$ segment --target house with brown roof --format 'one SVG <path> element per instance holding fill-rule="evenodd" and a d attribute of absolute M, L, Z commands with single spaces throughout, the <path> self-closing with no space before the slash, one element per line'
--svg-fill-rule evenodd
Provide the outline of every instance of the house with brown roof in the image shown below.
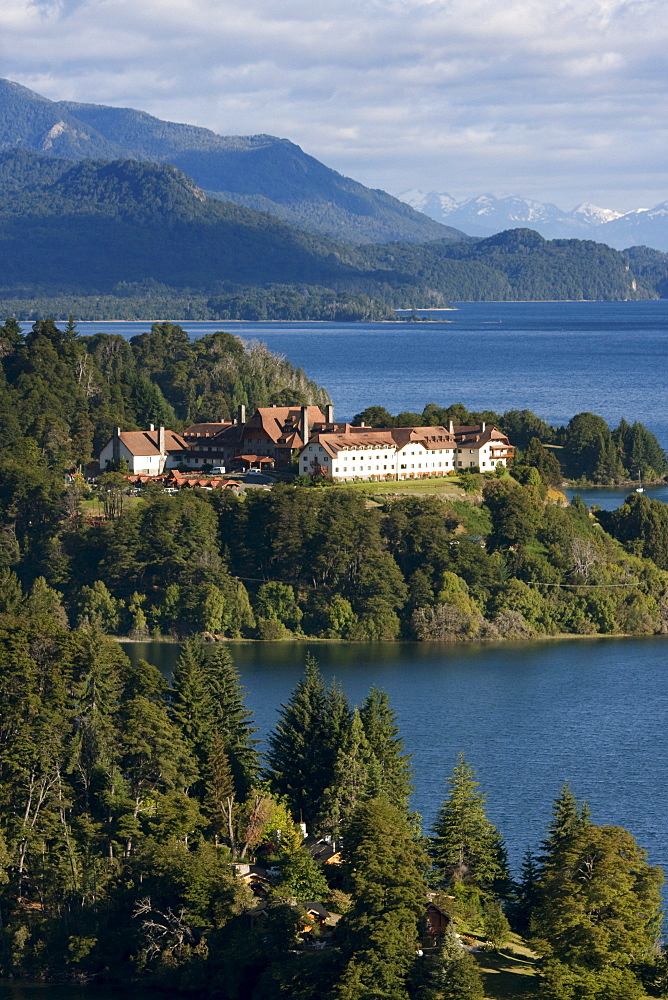
<path fill-rule="evenodd" d="M 101 472 L 117 467 L 123 457 L 128 465 L 130 473 L 157 476 L 162 474 L 164 470 L 178 467 L 183 461 L 188 449 L 188 445 L 182 436 L 160 426 L 157 431 L 152 423 L 147 431 L 121 431 L 120 427 L 115 428 L 113 436 L 102 449 L 99 457 Z"/>
<path fill-rule="evenodd" d="M 340 482 L 359 480 L 405 480 L 447 475 L 455 472 L 455 440 L 444 427 L 415 427 L 382 429 L 338 424 L 314 434 L 302 449 L 299 460 L 299 472 L 304 475 L 323 475 Z"/>
<path fill-rule="evenodd" d="M 451 421 L 450 428 L 456 442 L 457 448 L 456 460 L 458 469 L 477 467 L 483 472 L 491 471 L 500 465 L 506 467 L 508 462 L 514 455 L 514 448 L 505 434 L 494 427 L 484 422 L 480 425 L 465 425 L 453 426 Z"/>
<path fill-rule="evenodd" d="M 250 419 L 246 421 L 241 429 L 238 455 L 255 455 L 258 461 L 264 458 L 273 458 L 276 469 L 286 469 L 290 467 L 293 456 L 299 453 L 315 432 L 333 424 L 333 408 L 327 405 L 325 414 L 318 406 L 284 407 L 259 407 Z"/>
<path fill-rule="evenodd" d="M 333 409 L 330 404 L 323 412 L 318 406 L 279 406 L 259 407 L 248 420 L 245 406 L 240 404 L 236 418 L 231 422 L 193 424 L 182 433 L 188 445 L 187 463 L 190 468 L 202 468 L 207 465 L 241 469 L 274 467 L 285 469 L 290 467 L 292 460 L 314 431 L 333 424 Z"/>
<path fill-rule="evenodd" d="M 312 434 L 301 450 L 299 458 L 299 471 L 301 475 L 324 476 L 338 482 L 362 480 L 406 480 L 446 476 L 464 468 L 478 466 L 483 471 L 491 471 L 499 465 L 505 466 L 515 452 L 507 436 L 494 427 L 484 424 L 480 427 L 454 427 L 451 421 L 449 428 L 441 426 L 423 426 L 384 429 L 344 424 L 326 425 L 322 430 L 316 425 Z"/>

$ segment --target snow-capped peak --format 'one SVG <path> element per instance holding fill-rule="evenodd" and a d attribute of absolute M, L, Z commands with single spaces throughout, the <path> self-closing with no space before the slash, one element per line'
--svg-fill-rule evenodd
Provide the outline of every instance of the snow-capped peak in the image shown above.
<path fill-rule="evenodd" d="M 596 225 L 610 222 L 621 217 L 623 213 L 617 212 L 611 209 L 602 208 L 586 201 L 575 207 L 570 214 L 574 217 L 589 224 Z"/>

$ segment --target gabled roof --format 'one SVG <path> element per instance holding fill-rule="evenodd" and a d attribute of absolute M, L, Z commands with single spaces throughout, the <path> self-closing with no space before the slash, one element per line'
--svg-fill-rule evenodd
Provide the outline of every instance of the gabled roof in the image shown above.
<path fill-rule="evenodd" d="M 301 420 L 302 412 L 301 407 L 259 407 L 250 419 L 245 423 L 244 432 L 260 429 L 276 444 L 282 444 L 287 447 L 298 448 L 302 447 L 304 443 L 301 437 Z M 324 424 L 326 419 L 320 408 L 316 406 L 307 406 L 307 414 L 310 428 L 317 423 Z"/>
<path fill-rule="evenodd" d="M 396 428 L 391 431 L 399 449 L 410 443 L 420 443 L 428 450 L 438 450 L 451 449 L 455 447 L 455 439 L 444 426 L 424 426 L 420 427 Z"/>
<path fill-rule="evenodd" d="M 400 449 L 411 443 L 420 443 L 428 450 L 437 450 L 454 449 L 455 441 L 446 428 L 440 426 L 415 427 L 383 429 L 344 425 L 344 429 L 333 431 L 325 430 L 317 432 L 310 438 L 309 443 L 321 444 L 327 453 L 334 457 L 342 450 L 362 449 L 366 447 Z"/>
<path fill-rule="evenodd" d="M 460 425 L 454 427 L 454 433 L 455 439 L 458 445 L 474 446 L 475 448 L 479 448 L 492 441 L 496 441 L 507 446 L 512 447 L 507 436 L 492 425 L 486 424 L 484 428 L 479 425 Z"/>
<path fill-rule="evenodd" d="M 159 431 L 152 431 L 120 432 L 120 440 L 126 449 L 135 457 L 155 456 L 160 454 L 158 439 Z M 165 449 L 167 453 L 184 452 L 188 447 L 186 441 L 178 434 L 166 429 L 164 433 L 165 437 Z"/>

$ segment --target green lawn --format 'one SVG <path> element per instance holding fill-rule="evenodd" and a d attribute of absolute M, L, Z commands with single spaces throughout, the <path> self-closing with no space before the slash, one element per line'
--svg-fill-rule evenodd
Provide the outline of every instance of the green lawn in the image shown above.
<path fill-rule="evenodd" d="M 460 498 L 466 496 L 454 476 L 447 479 L 432 479 L 397 481 L 395 480 L 380 482 L 337 483 L 333 488 L 340 489 L 355 489 L 372 495 L 376 494 L 385 495 L 391 494 L 402 495 L 418 493 L 429 493 Z"/>
<path fill-rule="evenodd" d="M 540 997 L 540 980 L 536 967 L 537 956 L 526 947 L 519 937 L 513 934 L 508 944 L 499 952 L 475 951 L 474 955 L 483 974 L 486 1000 L 523 1000 Z"/>
<path fill-rule="evenodd" d="M 84 516 L 104 517 L 104 509 L 103 504 L 94 497 L 93 498 L 80 500 L 79 509 Z M 126 512 L 131 510 L 143 501 L 137 496 L 125 496 L 123 499 L 123 511 Z"/>

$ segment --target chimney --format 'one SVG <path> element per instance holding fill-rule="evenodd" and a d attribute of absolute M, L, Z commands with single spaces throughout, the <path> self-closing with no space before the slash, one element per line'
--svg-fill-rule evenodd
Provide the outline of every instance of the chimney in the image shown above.
<path fill-rule="evenodd" d="M 449 420 L 449 424 L 448 428 L 450 435 L 454 435 L 454 424 L 452 420 Z"/>
<path fill-rule="evenodd" d="M 481 426 L 481 430 L 483 434 L 484 433 L 486 428 L 486 423 L 487 422 L 483 421 Z"/>
<path fill-rule="evenodd" d="M 334 424 L 334 408 L 332 404 L 327 404 L 325 408 L 325 418 L 327 424 Z"/>
<path fill-rule="evenodd" d="M 150 432 L 154 432 L 155 428 L 154 424 L 150 422 L 149 426 L 149 430 Z"/>
<path fill-rule="evenodd" d="M 309 427 L 308 406 L 301 406 L 301 434 L 304 445 L 309 441 Z"/>
<path fill-rule="evenodd" d="M 359 425 L 361 427 L 365 427 L 366 425 L 364 421 L 361 421 Z"/>
<path fill-rule="evenodd" d="M 165 454 L 165 429 L 163 425 L 160 425 L 158 432 L 158 448 L 161 456 Z"/>
<path fill-rule="evenodd" d="M 244 404 L 239 404 L 238 408 L 238 412 L 237 419 L 238 424 L 245 424 L 246 420 L 246 408 Z"/>
<path fill-rule="evenodd" d="M 112 461 L 117 466 L 120 461 L 120 440 L 121 428 L 117 426 L 114 430 L 112 441 Z"/>

